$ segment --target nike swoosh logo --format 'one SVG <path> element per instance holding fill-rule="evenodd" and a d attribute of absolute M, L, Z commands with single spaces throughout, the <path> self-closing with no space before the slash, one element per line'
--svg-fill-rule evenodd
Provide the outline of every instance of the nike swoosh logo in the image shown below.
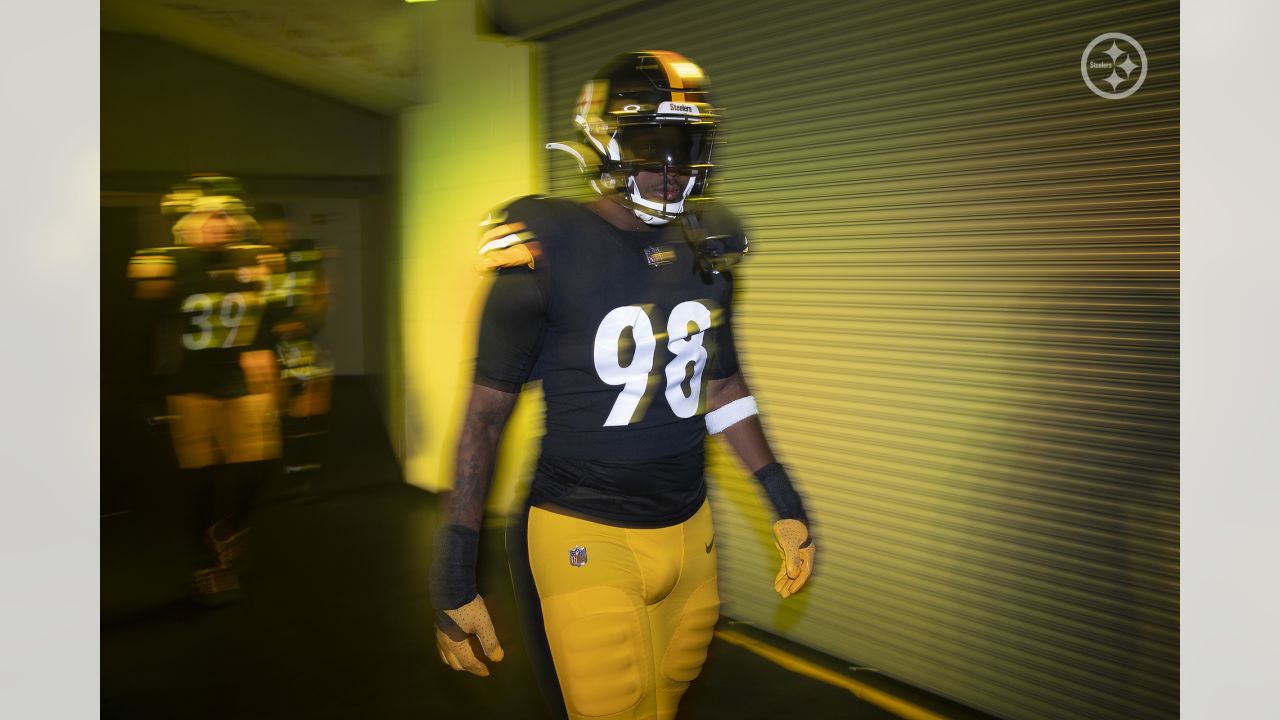
<path fill-rule="evenodd" d="M 705 548 L 706 553 L 709 554 L 713 548 L 715 540 L 714 536 L 710 542 L 706 543 Z"/>

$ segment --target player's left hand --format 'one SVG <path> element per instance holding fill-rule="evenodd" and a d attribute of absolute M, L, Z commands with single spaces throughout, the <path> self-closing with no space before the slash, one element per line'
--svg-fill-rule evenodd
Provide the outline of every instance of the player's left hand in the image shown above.
<path fill-rule="evenodd" d="M 473 600 L 458 608 L 442 611 L 436 627 L 437 645 L 442 660 L 454 670 L 463 670 L 482 677 L 490 675 L 489 669 L 476 655 L 470 641 L 470 636 L 476 636 L 487 659 L 496 663 L 504 658 L 504 652 L 499 643 L 486 606 L 482 598 L 478 594 Z"/>
<path fill-rule="evenodd" d="M 279 371 L 276 357 L 271 350 L 250 350 L 241 352 L 238 359 L 240 368 L 244 375 L 247 388 L 250 394 L 274 393 L 279 376 Z"/>
<path fill-rule="evenodd" d="M 797 519 L 784 519 L 774 522 L 773 529 L 776 546 L 782 557 L 782 566 L 775 580 L 774 588 L 785 599 L 800 590 L 812 573 L 815 554 L 815 547 L 805 524 Z"/>

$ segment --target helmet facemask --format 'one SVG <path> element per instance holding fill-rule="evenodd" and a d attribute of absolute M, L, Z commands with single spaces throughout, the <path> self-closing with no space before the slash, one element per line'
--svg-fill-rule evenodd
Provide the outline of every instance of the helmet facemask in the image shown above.
<path fill-rule="evenodd" d="M 711 168 L 710 157 L 714 136 L 714 124 L 681 119 L 677 120 L 651 120 L 641 123 L 621 123 L 606 147 L 609 156 L 602 166 L 607 186 L 611 181 L 619 192 L 615 199 L 628 208 L 642 221 L 650 225 L 664 225 L 685 212 L 685 200 L 701 195 Z M 657 177 L 657 185 L 652 176 L 642 183 L 639 175 L 645 171 Z"/>

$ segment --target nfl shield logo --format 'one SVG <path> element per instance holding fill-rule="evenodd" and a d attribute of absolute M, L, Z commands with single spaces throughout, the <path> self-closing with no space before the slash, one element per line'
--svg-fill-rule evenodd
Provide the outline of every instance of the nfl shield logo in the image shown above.
<path fill-rule="evenodd" d="M 580 567 L 586 564 L 587 560 L 587 555 L 586 548 L 582 546 L 575 546 L 569 550 L 569 561 L 572 566 Z"/>

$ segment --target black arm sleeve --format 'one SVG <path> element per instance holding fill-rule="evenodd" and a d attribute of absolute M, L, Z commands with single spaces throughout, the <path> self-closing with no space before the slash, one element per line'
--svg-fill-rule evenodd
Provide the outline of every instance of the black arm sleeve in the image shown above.
<path fill-rule="evenodd" d="M 474 381 L 479 384 L 506 392 L 518 392 L 528 379 L 541 348 L 545 327 L 545 290 L 540 275 L 526 268 L 510 268 L 499 271 L 489 293 L 482 315 Z"/>
<path fill-rule="evenodd" d="M 708 375 L 709 378 L 718 380 L 730 377 L 739 372 L 739 365 L 733 329 L 733 310 L 732 306 L 734 290 L 734 282 L 731 274 L 725 272 L 723 276 L 726 280 L 726 288 L 721 298 L 722 312 L 721 323 L 716 329 L 716 337 L 715 352 Z"/>
<path fill-rule="evenodd" d="M 756 471 L 755 476 L 762 487 L 775 510 L 778 519 L 796 519 L 808 525 L 808 519 L 801 497 L 795 489 L 785 469 L 781 464 L 774 462 Z"/>
<path fill-rule="evenodd" d="M 433 544 L 433 560 L 429 586 L 429 601 L 436 610 L 456 609 L 469 602 L 478 594 L 476 586 L 476 571 L 479 535 L 478 531 L 459 525 L 451 524 L 438 531 Z"/>

